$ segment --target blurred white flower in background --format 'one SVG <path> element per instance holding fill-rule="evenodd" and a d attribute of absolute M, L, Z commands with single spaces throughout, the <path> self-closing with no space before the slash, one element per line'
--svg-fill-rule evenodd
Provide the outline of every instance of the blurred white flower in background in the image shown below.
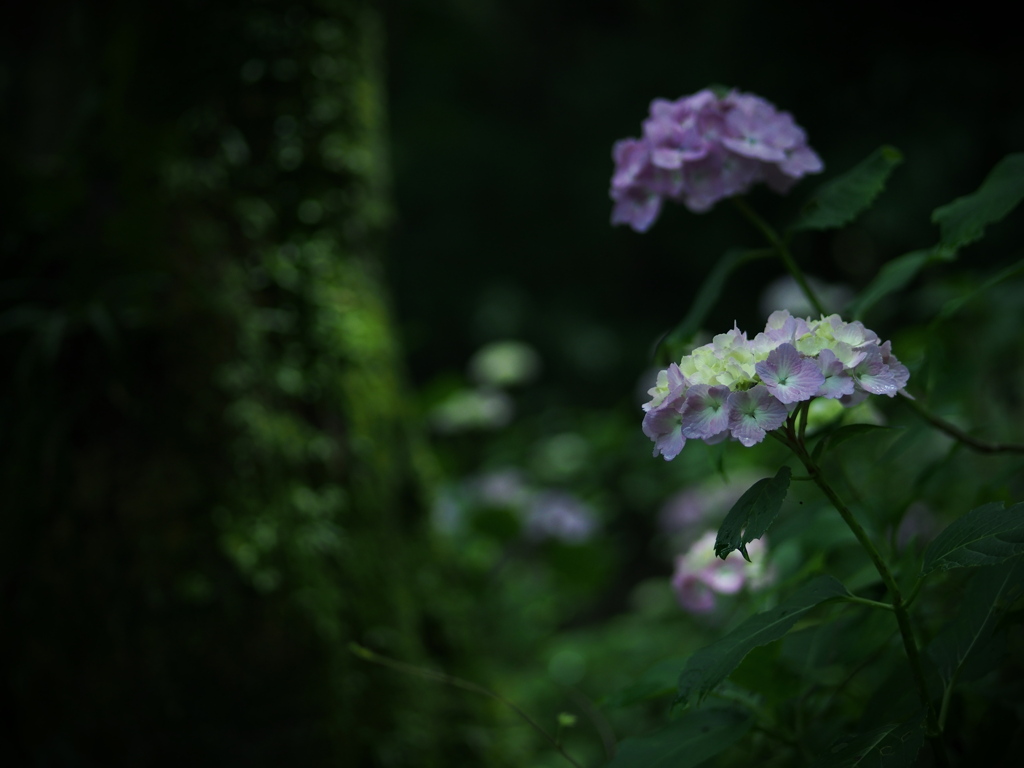
<path fill-rule="evenodd" d="M 769 283 L 762 293 L 758 303 L 761 313 L 766 316 L 779 309 L 787 309 L 794 317 L 817 316 L 817 312 L 792 276 L 784 275 Z M 853 300 L 855 293 L 849 286 L 838 284 L 830 284 L 813 277 L 808 277 L 807 281 L 827 312 L 839 313 Z"/>
<path fill-rule="evenodd" d="M 538 376 L 541 366 L 540 357 L 532 347 L 525 343 L 513 340 L 503 340 L 489 343 L 476 352 L 469 361 L 468 370 L 471 380 L 484 387 L 511 387 L 531 382 Z"/>

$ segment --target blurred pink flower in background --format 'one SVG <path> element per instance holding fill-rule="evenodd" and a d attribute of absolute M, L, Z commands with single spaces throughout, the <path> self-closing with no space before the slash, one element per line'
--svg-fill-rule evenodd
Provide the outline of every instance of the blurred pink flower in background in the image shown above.
<path fill-rule="evenodd" d="M 896 531 L 896 545 L 898 549 L 902 550 L 915 543 L 922 547 L 933 539 L 938 533 L 940 526 L 932 510 L 924 502 L 916 501 L 907 508 Z"/>
<path fill-rule="evenodd" d="M 744 589 L 757 590 L 771 582 L 774 575 L 765 565 L 766 545 L 763 540 L 754 540 L 746 546 L 752 562 L 748 563 L 736 552 L 724 560 L 715 556 L 714 549 L 716 531 L 708 531 L 696 541 L 686 553 L 677 557 L 671 583 L 680 606 L 689 613 L 704 614 L 712 612 L 717 604 L 717 596 L 735 594 Z"/>
<path fill-rule="evenodd" d="M 659 528 L 666 534 L 690 541 L 709 526 L 719 524 L 734 504 L 759 476 L 754 472 L 743 471 L 726 480 L 717 476 L 699 485 L 690 486 L 669 498 L 660 509 L 658 517 Z"/>

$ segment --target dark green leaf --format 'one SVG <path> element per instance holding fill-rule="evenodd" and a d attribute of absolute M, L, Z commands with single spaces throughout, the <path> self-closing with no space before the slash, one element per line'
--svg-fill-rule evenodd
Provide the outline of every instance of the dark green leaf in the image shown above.
<path fill-rule="evenodd" d="M 955 620 L 945 626 L 928 647 L 928 652 L 947 686 L 954 684 L 965 662 L 969 656 L 983 646 L 992 634 L 997 620 L 1019 595 L 1024 570 L 1020 557 L 996 566 L 981 568 L 971 580 L 961 605 L 961 609 Z"/>
<path fill-rule="evenodd" d="M 924 740 L 923 713 L 919 713 L 905 723 L 885 725 L 862 734 L 837 739 L 827 752 L 821 755 L 812 763 L 811 768 L 855 768 L 859 766 L 866 768 L 908 768 L 917 764 L 917 755 Z"/>
<path fill-rule="evenodd" d="M 835 229 L 852 221 L 861 213 L 867 209 L 884 188 L 887 179 L 895 167 L 902 162 L 902 154 L 893 147 L 883 146 L 849 171 L 823 185 L 805 205 L 798 218 L 791 228 L 794 231 Z"/>
<path fill-rule="evenodd" d="M 940 226 L 942 245 L 954 251 L 981 238 L 986 227 L 1001 220 L 1024 199 L 1024 153 L 1010 154 L 999 162 L 974 193 L 960 198 L 935 210 L 932 215 L 932 221 Z"/>
<path fill-rule="evenodd" d="M 933 211 L 932 221 L 940 226 L 940 243 L 934 247 L 911 252 L 886 263 L 876 277 L 845 313 L 858 319 L 883 297 L 904 287 L 926 266 L 937 261 L 952 261 L 960 248 L 981 238 L 987 225 L 998 222 L 1024 199 L 1024 152 L 1006 157 L 995 167 L 975 193 L 958 199 Z"/>
<path fill-rule="evenodd" d="M 791 469 L 787 466 L 781 466 L 774 478 L 764 478 L 754 483 L 740 498 L 728 513 L 719 530 L 715 544 L 715 555 L 724 559 L 734 550 L 739 550 L 745 559 L 749 562 L 745 544 L 762 537 L 775 519 L 787 494 L 791 476 Z"/>
<path fill-rule="evenodd" d="M 946 570 L 957 567 L 967 567 L 997 564 L 1024 552 L 1024 503 L 1018 503 L 1004 510 L 1002 502 L 994 502 L 975 509 L 953 522 L 935 538 L 926 551 L 921 574 L 927 574 L 939 568 Z"/>
<path fill-rule="evenodd" d="M 664 338 L 659 346 L 658 359 L 665 362 L 676 360 L 683 355 L 682 346 L 699 330 L 706 317 L 717 301 L 731 272 L 744 263 L 776 254 L 773 249 L 759 249 L 755 250 L 731 249 L 718 259 L 702 285 L 683 320 Z"/>
<path fill-rule="evenodd" d="M 694 698 L 700 702 L 733 671 L 752 649 L 783 637 L 796 622 L 814 607 L 826 601 L 844 597 L 850 594 L 840 582 L 829 576 L 819 576 L 775 608 L 752 616 L 735 629 L 713 644 L 698 651 L 689 658 L 679 680 L 679 691 L 676 702 L 687 704 Z"/>
<path fill-rule="evenodd" d="M 938 261 L 947 260 L 949 255 L 939 249 L 931 248 L 914 251 L 898 257 L 886 263 L 872 281 L 861 293 L 845 313 L 855 318 L 859 318 L 882 298 L 905 287 L 925 266 Z"/>
<path fill-rule="evenodd" d="M 888 431 L 895 428 L 872 424 L 859 423 L 841 426 L 825 434 L 819 439 L 812 452 L 812 458 L 816 463 L 823 454 L 826 447 L 834 448 L 849 439 L 867 433 L 881 431 Z"/>
<path fill-rule="evenodd" d="M 618 708 L 664 696 L 675 692 L 676 687 L 675 680 L 678 675 L 679 668 L 685 664 L 686 659 L 673 657 L 660 661 L 645 672 L 630 685 L 608 696 L 601 704 L 607 708 Z"/>
<path fill-rule="evenodd" d="M 722 689 L 735 686 L 768 707 L 798 696 L 804 689 L 805 681 L 788 664 L 781 660 L 782 643 L 772 643 L 752 649 L 722 685 Z"/>
<path fill-rule="evenodd" d="M 646 737 L 626 738 L 618 745 L 615 757 L 607 764 L 608 768 L 691 768 L 716 755 L 742 738 L 750 728 L 751 722 L 745 714 L 729 709 L 709 709 L 687 713 L 667 727 Z"/>

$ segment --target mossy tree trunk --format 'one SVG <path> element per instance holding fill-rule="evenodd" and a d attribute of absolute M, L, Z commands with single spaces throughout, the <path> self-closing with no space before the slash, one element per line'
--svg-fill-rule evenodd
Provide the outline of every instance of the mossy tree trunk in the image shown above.
<path fill-rule="evenodd" d="M 379 14 L 369 0 L 30 4 L 28 26 L 2 32 L 4 211 L 0 351 L 5 371 L 0 415 L 3 497 L 0 519 L 4 746 L 18 765 L 478 765 L 458 724 L 466 717 L 459 695 L 367 665 L 346 650 L 353 639 L 409 660 L 424 661 L 421 577 L 430 568 L 421 538 L 423 511 L 416 448 L 378 264 L 387 211 Z"/>

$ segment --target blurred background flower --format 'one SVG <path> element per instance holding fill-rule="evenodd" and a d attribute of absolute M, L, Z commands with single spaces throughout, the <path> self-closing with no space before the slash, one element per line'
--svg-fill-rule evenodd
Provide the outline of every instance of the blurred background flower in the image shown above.
<path fill-rule="evenodd" d="M 743 589 L 758 590 L 768 585 L 773 580 L 773 570 L 766 564 L 767 548 L 764 540 L 756 539 L 747 545 L 747 550 L 752 562 L 745 561 L 738 552 L 733 552 L 726 559 L 716 558 L 714 550 L 716 531 L 708 531 L 695 542 L 688 551 L 676 558 L 674 571 L 671 581 L 679 605 L 689 612 L 699 614 L 710 613 L 718 607 L 718 595 L 734 595 Z"/>

